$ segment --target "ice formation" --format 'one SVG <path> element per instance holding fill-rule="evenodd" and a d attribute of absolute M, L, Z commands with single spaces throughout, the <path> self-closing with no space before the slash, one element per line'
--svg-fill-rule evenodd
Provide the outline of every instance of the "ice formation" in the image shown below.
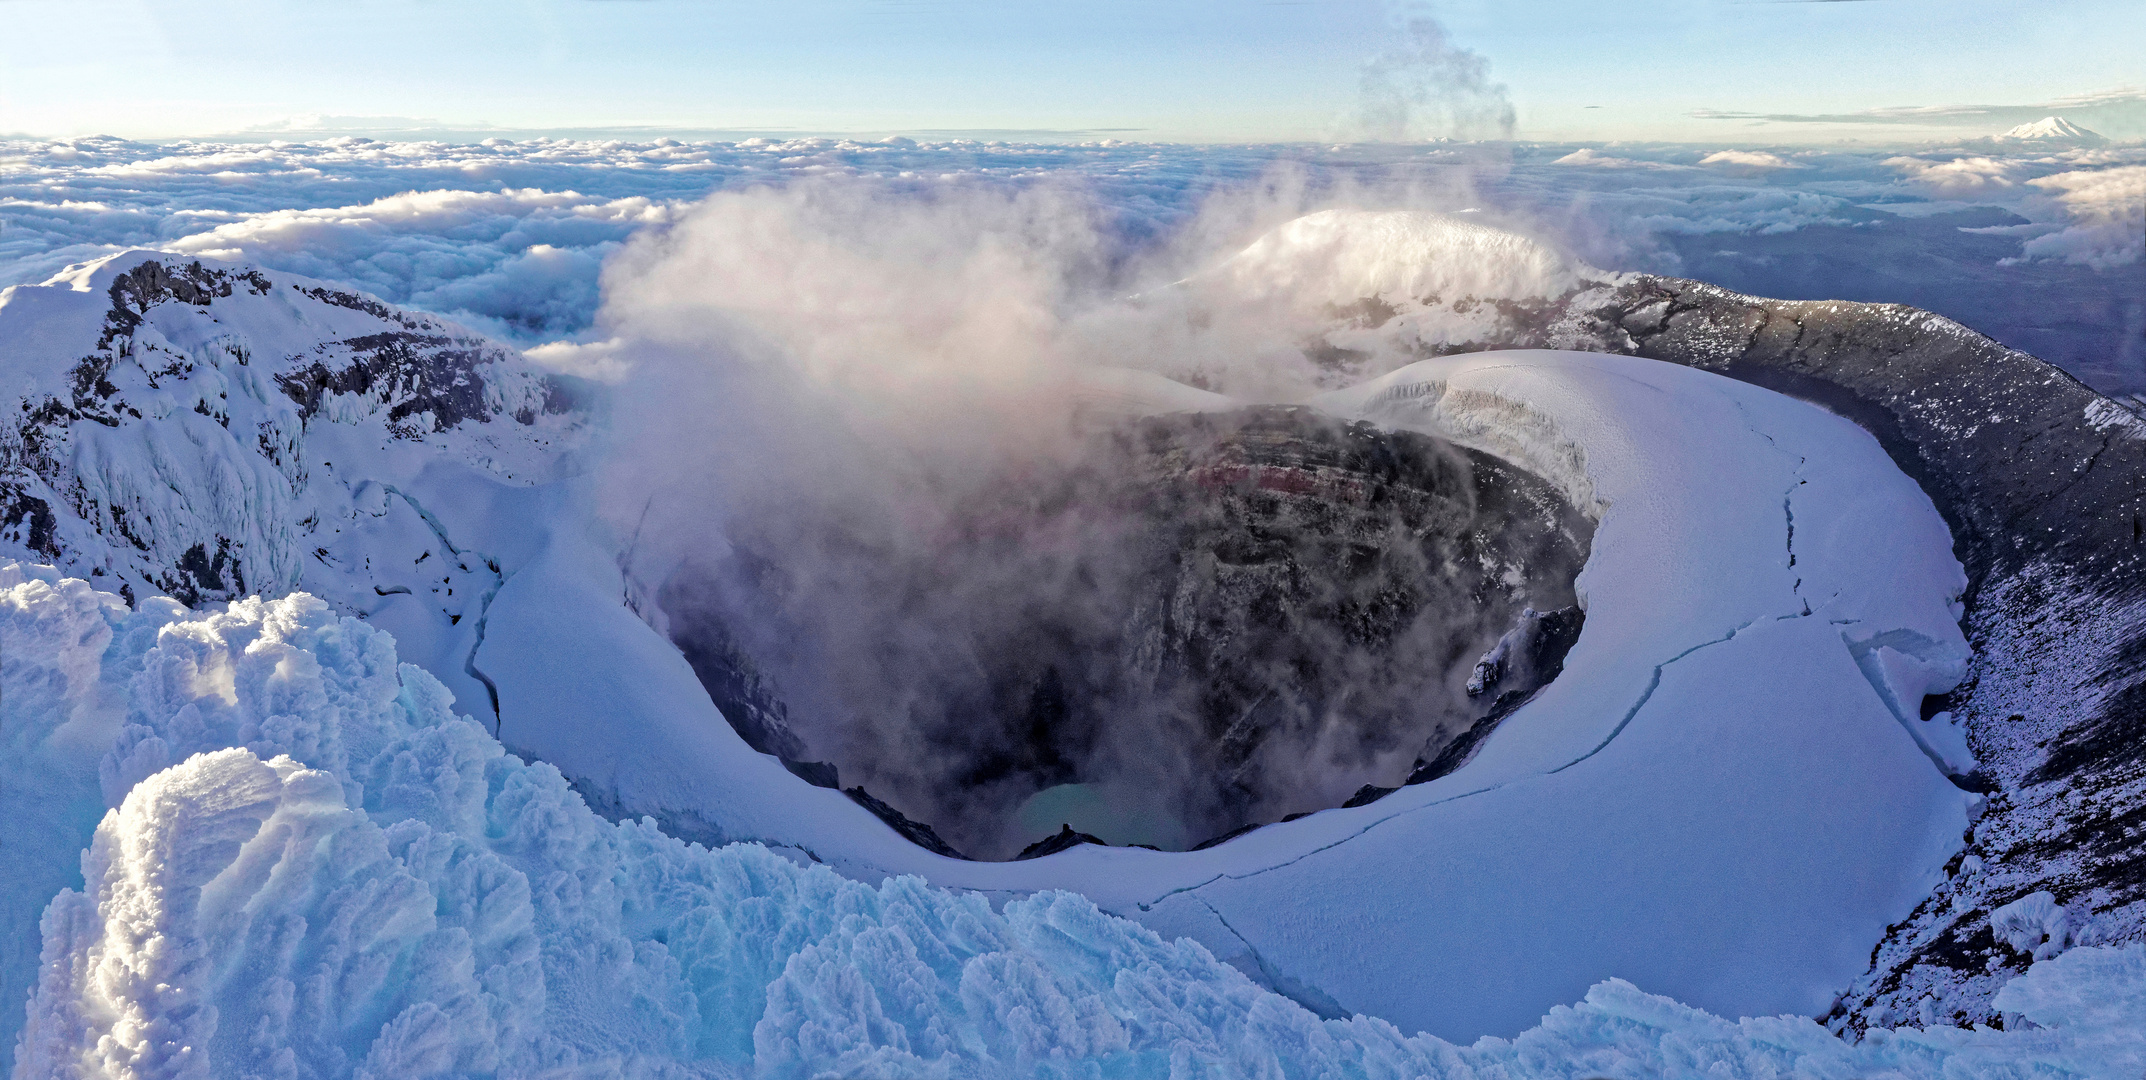
<path fill-rule="evenodd" d="M 10 869 L 4 992 L 14 999 L 35 981 L 14 1051 L 17 1078 L 100 1076 L 1311 1076 L 1568 1077 L 1585 1075 L 2131 1077 L 2146 1060 L 2146 949 L 2075 948 L 2041 964 L 2002 993 L 2017 1030 L 1882 1030 L 1853 1045 L 1796 1016 L 1726 1021 L 1612 979 L 1518 1036 L 1460 1046 L 1365 1017 L 1324 1019 L 1259 986 L 1191 940 L 1168 941 L 1075 895 L 1047 890 L 1000 904 L 899 876 L 870 886 L 748 843 L 712 850 L 665 836 L 650 821 L 610 823 L 590 811 L 553 768 L 512 757 L 420 668 L 398 663 L 390 637 L 303 594 L 194 613 L 162 600 L 135 609 L 45 567 L 0 563 L 7 755 L 0 763 Z"/>

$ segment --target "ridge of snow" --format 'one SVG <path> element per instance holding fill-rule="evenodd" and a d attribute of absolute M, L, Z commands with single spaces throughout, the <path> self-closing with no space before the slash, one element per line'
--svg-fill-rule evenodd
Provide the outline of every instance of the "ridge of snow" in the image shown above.
<path fill-rule="evenodd" d="M 1727 1020 L 1608 978 L 1514 1037 L 1455 1044 L 1366 1016 L 1320 1016 L 1261 986 L 1193 940 L 1166 938 L 1063 891 L 992 903 L 902 876 L 867 885 L 745 843 L 713 850 L 665 836 L 650 821 L 607 823 L 588 809 L 554 768 L 513 758 L 479 725 L 451 713 L 446 688 L 397 656 L 389 636 L 304 594 L 195 614 L 161 599 L 132 608 L 50 568 L 0 562 L 0 631 L 9 643 L 0 705 L 0 825 L 15 873 L 0 887 L 0 993 L 31 992 L 18 1037 L 5 1040 L 15 1075 L 613 1076 L 1288 1075 L 1562 1078 L 1578 1075 L 1817 1075 L 2131 1077 L 2146 1060 L 2146 948 L 2077 947 L 2041 961 L 1998 995 L 2016 1030 L 1876 1029 L 1855 1045 L 1798 1016 Z"/>
<path fill-rule="evenodd" d="M 496 503 L 490 489 L 523 489 L 564 475 L 587 424 L 560 382 L 507 349 L 451 323 L 301 276 L 167 253 L 130 250 L 71 267 L 44 282 L 0 294 L 0 550 L 46 561 L 129 597 L 169 593 L 195 603 L 306 589 L 395 630 L 410 653 L 449 680 L 465 710 L 488 713 L 488 693 L 465 663 L 495 570 L 463 554 L 420 507 Z"/>

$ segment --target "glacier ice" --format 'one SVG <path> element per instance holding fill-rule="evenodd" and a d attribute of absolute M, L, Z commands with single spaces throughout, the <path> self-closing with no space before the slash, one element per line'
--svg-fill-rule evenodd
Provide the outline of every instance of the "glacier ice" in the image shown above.
<path fill-rule="evenodd" d="M 1456 1045 L 1363 1016 L 1324 1019 L 1261 987 L 1190 939 L 1169 940 L 1062 890 L 993 901 L 900 875 L 871 886 L 751 843 L 711 849 L 665 836 L 650 820 L 610 823 L 592 813 L 553 767 L 512 757 L 423 670 L 398 662 L 390 637 L 303 594 L 194 613 L 162 600 L 133 609 L 45 566 L 0 563 L 7 756 L 0 761 L 10 879 L 0 893 L 11 915 L 43 909 L 41 925 L 10 918 L 0 990 L 34 990 L 11 1043 L 17 1078 L 100 1076 L 1332 1076 L 1339 1077 L 1818 1076 L 2132 1076 L 2146 1059 L 2146 948 L 2078 947 L 2036 966 L 2000 996 L 2017 1030 L 1878 1030 L 1854 1045 L 1797 1016 L 1727 1021 L 1611 979 L 1517 1037 Z M 70 826 L 22 812 L 41 801 Z"/>

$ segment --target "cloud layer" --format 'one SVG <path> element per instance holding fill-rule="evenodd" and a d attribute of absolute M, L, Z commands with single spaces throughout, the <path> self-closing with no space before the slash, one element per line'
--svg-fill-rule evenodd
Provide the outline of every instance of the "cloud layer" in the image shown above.
<path fill-rule="evenodd" d="M 0 285 L 40 280 L 68 264 L 131 245 L 217 255 L 354 284 L 392 301 L 436 311 L 525 346 L 544 345 L 561 364 L 602 367 L 590 345 L 603 263 L 636 232 L 672 221 L 711 193 L 829 177 L 867 179 L 896 194 L 962 188 L 1078 190 L 1091 208 L 1103 264 L 1249 239 L 1285 215 L 1333 206 L 1479 208 L 1605 268 L 1691 275 L 1765 295 L 1905 302 L 1927 307 L 2060 363 L 2105 388 L 2146 389 L 2136 313 L 2120 301 L 2141 291 L 2140 185 L 2146 145 L 2050 150 L 1979 142 L 1911 151 L 1649 144 L 1260 146 L 814 139 L 713 142 L 582 140 L 386 142 L 354 137 L 311 142 L 148 144 L 99 137 L 66 142 L 0 141 Z M 1460 126 L 1482 135 L 1502 128 L 1502 92 L 1434 40 L 1379 75 L 1407 108 L 1402 128 Z"/>

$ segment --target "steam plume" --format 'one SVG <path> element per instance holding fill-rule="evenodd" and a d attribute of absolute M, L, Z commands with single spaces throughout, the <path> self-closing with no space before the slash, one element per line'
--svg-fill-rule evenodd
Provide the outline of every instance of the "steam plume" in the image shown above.
<path fill-rule="evenodd" d="M 1358 122 L 1371 138 L 1392 141 L 1428 138 L 1481 139 L 1512 139 L 1517 117 L 1505 86 L 1491 81 L 1488 59 L 1453 42 L 1445 28 L 1423 3 L 1405 3 L 1397 6 L 1394 18 L 1401 42 L 1363 65 Z"/>

